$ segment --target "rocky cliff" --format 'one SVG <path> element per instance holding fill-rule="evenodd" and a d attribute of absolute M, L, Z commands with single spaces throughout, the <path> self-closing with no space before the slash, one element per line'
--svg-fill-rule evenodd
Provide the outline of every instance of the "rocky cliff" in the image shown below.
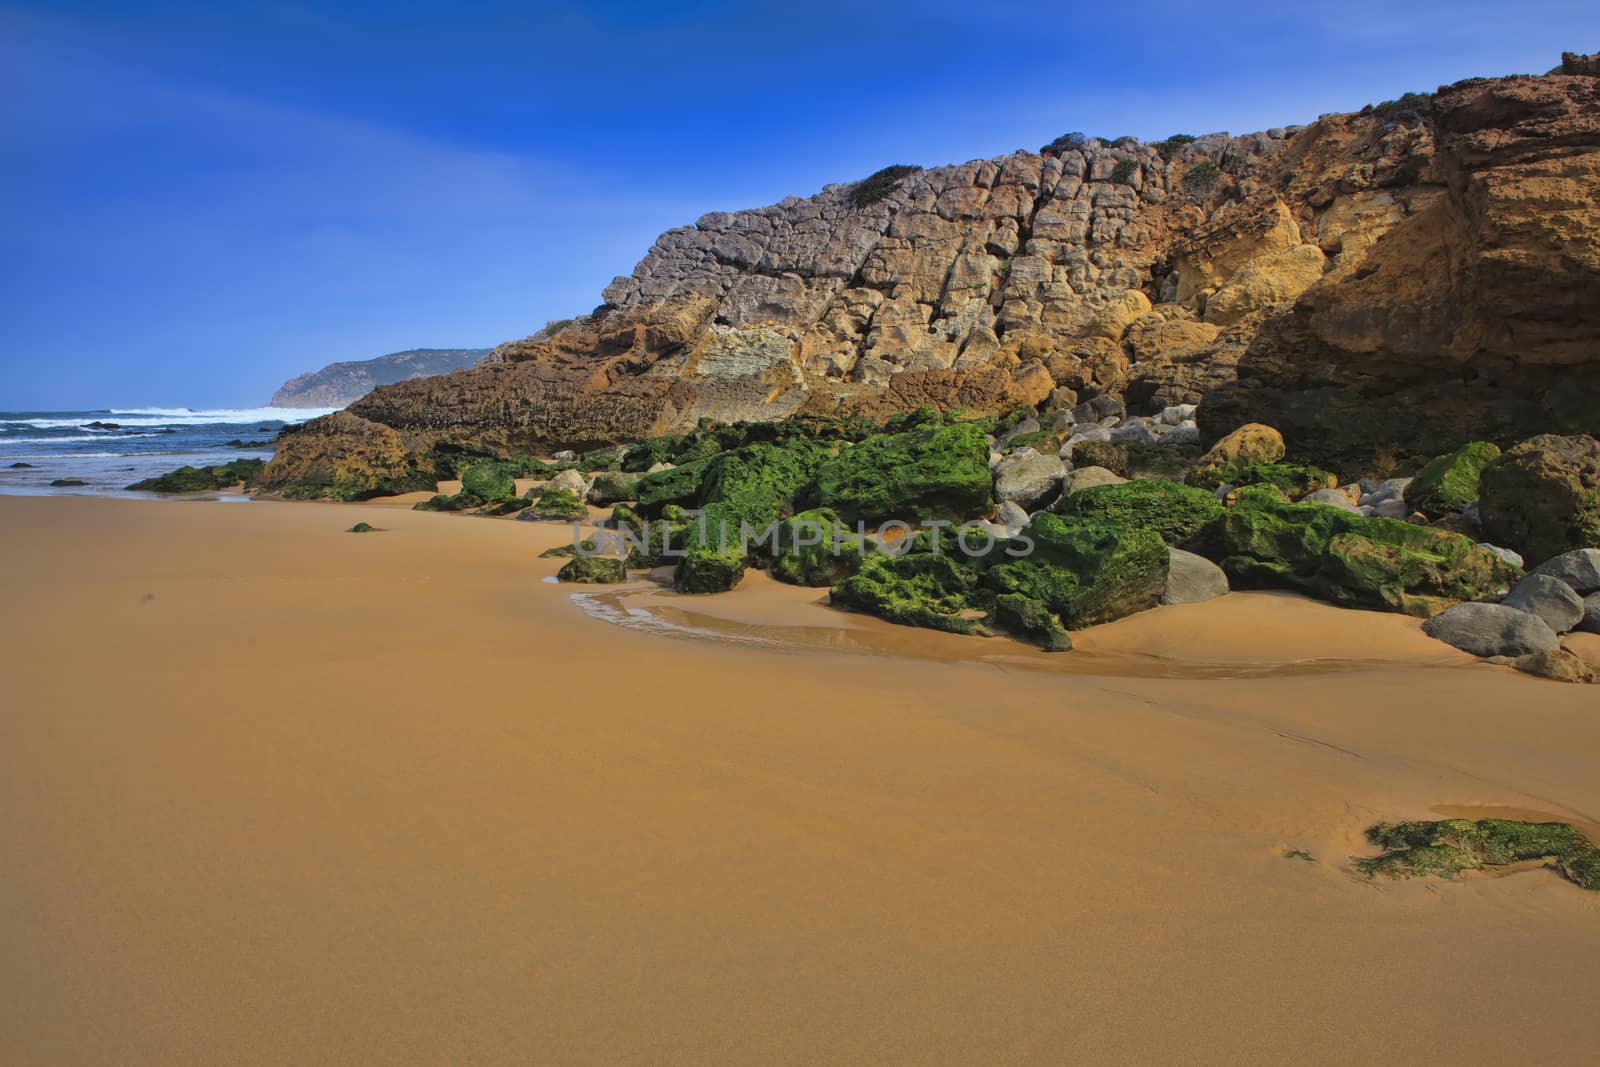
<path fill-rule="evenodd" d="M 1384 450 L 1423 456 L 1477 437 L 1504 441 L 1545 430 L 1600 432 L 1600 80 L 1592 57 L 1570 56 L 1550 75 L 1471 80 L 1308 125 L 1243 136 L 1176 137 L 1156 144 L 1064 136 L 1042 150 L 933 169 L 900 168 L 757 210 L 713 214 L 662 235 L 631 275 L 614 280 L 596 311 L 557 331 L 501 346 L 478 368 L 380 387 L 350 406 L 351 415 L 397 430 L 410 448 L 458 438 L 509 451 L 592 446 L 685 429 L 700 420 L 771 419 L 797 413 L 881 414 L 928 405 L 995 411 L 1026 404 L 1045 410 L 1112 395 L 1138 411 L 1199 402 L 1202 429 L 1212 438 L 1246 421 L 1279 425 L 1295 453 L 1333 465 L 1357 466 Z"/>
<path fill-rule="evenodd" d="M 332 363 L 317 371 L 305 373 L 288 381 L 273 394 L 271 407 L 342 407 L 363 396 L 375 387 L 453 371 L 474 366 L 490 353 L 491 349 L 414 349 L 362 361 L 348 361 Z"/>

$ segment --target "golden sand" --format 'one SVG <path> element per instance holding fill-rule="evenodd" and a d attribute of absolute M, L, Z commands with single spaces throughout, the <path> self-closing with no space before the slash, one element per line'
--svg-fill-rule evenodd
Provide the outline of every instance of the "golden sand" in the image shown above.
<path fill-rule="evenodd" d="M 1372 821 L 1478 812 L 1600 823 L 1600 689 L 1544 682 L 1476 663 L 1420 636 L 1413 621 L 1258 594 L 1149 613 L 1076 636 L 1080 650 L 1053 657 L 1016 644 L 905 630 L 826 609 L 818 592 L 751 580 L 735 594 L 685 601 L 643 584 L 624 595 L 639 612 L 678 613 L 691 637 L 620 627 L 582 610 L 537 551 L 569 536 L 561 526 L 410 512 L 394 506 L 1 498 L 4 696 L 0 713 L 0 1061 L 23 1064 L 674 1063 L 1113 1063 L 1582 1062 L 1600 1041 L 1600 900 L 1545 871 L 1448 882 L 1369 883 L 1348 867 Z M 360 519 L 386 532 L 345 534 Z"/>

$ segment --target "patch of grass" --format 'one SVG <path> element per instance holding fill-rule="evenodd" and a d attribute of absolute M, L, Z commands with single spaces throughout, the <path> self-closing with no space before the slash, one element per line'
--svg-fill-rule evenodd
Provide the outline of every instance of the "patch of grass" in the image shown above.
<path fill-rule="evenodd" d="M 1370 843 L 1385 850 L 1380 856 L 1355 859 L 1356 869 L 1369 876 L 1400 878 L 1431 875 L 1452 878 L 1466 871 L 1485 870 L 1538 860 L 1581 888 L 1600 892 L 1600 848 L 1569 824 L 1552 822 L 1540 823 L 1494 819 L 1476 820 L 1453 819 L 1376 824 L 1365 833 Z"/>
<path fill-rule="evenodd" d="M 1397 99 L 1385 101 L 1375 105 L 1369 105 L 1362 110 L 1361 114 L 1370 114 L 1382 119 L 1407 125 L 1414 125 L 1430 119 L 1432 115 L 1434 97 L 1432 93 L 1407 92 Z"/>
<path fill-rule="evenodd" d="M 852 207 L 859 209 L 864 208 L 884 199 L 896 190 L 905 178 L 922 168 L 904 164 L 885 167 L 853 185 L 847 196 Z"/>
<path fill-rule="evenodd" d="M 1113 169 L 1112 176 L 1113 181 L 1117 183 L 1127 183 L 1138 169 L 1139 165 L 1137 160 L 1130 158 L 1123 158 L 1118 160 Z"/>

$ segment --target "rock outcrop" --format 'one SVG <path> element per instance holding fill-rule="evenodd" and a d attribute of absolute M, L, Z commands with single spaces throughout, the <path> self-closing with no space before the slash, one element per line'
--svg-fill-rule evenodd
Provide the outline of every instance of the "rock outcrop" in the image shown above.
<path fill-rule="evenodd" d="M 1545 76 L 1474 80 L 1297 128 L 1142 143 L 1067 136 L 1036 152 L 931 169 L 891 168 L 864 181 L 753 210 L 712 214 L 662 235 L 631 275 L 614 280 L 597 310 L 557 330 L 500 346 L 481 367 L 379 387 L 349 407 L 351 416 L 396 430 L 412 449 L 457 439 L 509 453 L 587 447 L 683 431 L 702 421 L 772 420 L 795 414 L 883 416 L 924 406 L 995 413 L 1025 404 L 1047 412 L 1101 400 L 1134 413 L 1198 402 L 1204 444 L 1248 421 L 1278 427 L 1297 457 L 1340 470 L 1366 463 L 1382 448 L 1425 460 L 1478 438 L 1505 445 L 1535 432 L 1600 432 L 1600 82 L 1584 56 Z"/>
<path fill-rule="evenodd" d="M 300 408 L 344 407 L 378 386 L 445 373 L 474 366 L 490 354 L 491 349 L 414 349 L 361 361 L 347 361 L 331 363 L 319 370 L 300 375 L 287 382 L 274 393 L 270 404 L 275 407 Z"/>

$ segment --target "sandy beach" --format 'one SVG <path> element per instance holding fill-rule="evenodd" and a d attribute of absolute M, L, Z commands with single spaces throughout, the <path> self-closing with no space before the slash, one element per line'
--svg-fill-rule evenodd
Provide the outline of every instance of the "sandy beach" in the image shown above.
<path fill-rule="evenodd" d="M 1600 900 L 1544 870 L 1452 881 L 1369 882 L 1349 867 L 1377 820 L 1492 814 L 1600 825 L 1600 703 L 1592 687 L 1552 684 L 1483 664 L 1423 636 L 1416 621 L 1261 593 L 1151 612 L 1075 636 L 1077 651 L 1055 657 L 1016 643 L 907 630 L 826 608 L 823 593 L 750 577 L 737 592 L 688 601 L 645 584 L 585 608 L 538 552 L 571 537 L 565 526 L 411 512 L 402 506 L 0 497 L 5 698 L 0 716 L 0 983 L 0 1059 L 17 1064 L 670 1063 L 1119 1063 L 1572 1062 L 1600 1039 Z M 601 608 L 648 613 L 665 628 L 617 626 Z"/>

